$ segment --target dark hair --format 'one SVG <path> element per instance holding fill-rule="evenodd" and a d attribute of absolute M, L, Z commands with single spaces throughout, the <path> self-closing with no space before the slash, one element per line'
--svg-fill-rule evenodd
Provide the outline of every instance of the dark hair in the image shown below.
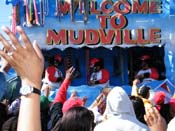
<path fill-rule="evenodd" d="M 54 65 L 54 56 L 50 57 L 48 59 L 49 65 Z"/>
<path fill-rule="evenodd" d="M 84 107 L 72 107 L 74 108 L 70 108 L 66 113 L 64 113 L 63 117 L 55 126 L 52 131 L 93 131 L 95 125 L 94 122 L 94 116 L 93 112 L 89 110 Z"/>
<path fill-rule="evenodd" d="M 54 65 L 61 66 L 63 62 L 63 59 L 59 60 L 54 58 L 56 57 L 55 56 L 52 56 L 48 58 L 49 65 Z"/>
<path fill-rule="evenodd" d="M 7 109 L 6 105 L 5 105 L 1 103 L 0 104 L 0 131 L 1 129 L 3 124 L 7 119 Z"/>
<path fill-rule="evenodd" d="M 147 98 L 147 97 L 149 93 L 150 87 L 146 86 L 142 86 L 144 87 L 140 87 L 138 91 L 138 95 L 142 96 L 143 98 Z"/>
<path fill-rule="evenodd" d="M 167 104 L 162 104 L 160 110 L 159 111 L 161 115 L 165 120 L 167 124 L 170 122 L 170 121 L 174 116 L 173 117 L 170 111 L 171 111 L 171 106 L 168 102 Z"/>
<path fill-rule="evenodd" d="M 133 105 L 136 116 L 137 119 L 141 122 L 145 124 L 146 124 L 146 123 L 144 119 L 145 109 L 143 101 L 140 97 L 132 96 L 130 96 L 130 99 Z"/>
<path fill-rule="evenodd" d="M 16 116 L 14 116 L 10 118 L 5 122 L 4 123 L 2 127 L 2 130 L 0 131 L 17 131 L 17 127 L 18 117 Z"/>
<path fill-rule="evenodd" d="M 46 110 L 41 110 L 40 115 L 41 113 L 41 127 L 42 131 L 47 131 L 48 129 L 47 128 L 47 124 L 49 119 L 48 110 L 50 109 L 44 109 Z"/>

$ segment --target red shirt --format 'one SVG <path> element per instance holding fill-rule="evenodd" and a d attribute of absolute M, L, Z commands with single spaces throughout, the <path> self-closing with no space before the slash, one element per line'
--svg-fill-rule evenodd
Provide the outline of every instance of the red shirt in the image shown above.
<path fill-rule="evenodd" d="M 52 82 L 56 82 L 59 77 L 62 77 L 62 74 L 60 70 L 59 70 L 54 66 L 48 66 L 45 73 L 47 78 L 48 78 L 48 80 Z"/>
<path fill-rule="evenodd" d="M 91 76 L 90 80 L 97 81 L 99 81 L 99 84 L 103 84 L 107 82 L 108 82 L 110 76 L 108 70 L 104 69 L 101 69 L 101 70 L 97 72 L 93 72 L 91 75 Z"/>

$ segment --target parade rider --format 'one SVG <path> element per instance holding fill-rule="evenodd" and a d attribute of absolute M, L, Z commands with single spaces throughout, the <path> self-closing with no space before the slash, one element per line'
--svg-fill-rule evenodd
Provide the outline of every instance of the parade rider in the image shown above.
<path fill-rule="evenodd" d="M 63 80 L 63 76 L 62 72 L 58 69 L 58 65 L 59 67 L 62 63 L 62 58 L 59 54 L 55 54 L 54 56 L 49 59 L 49 64 L 47 68 L 45 70 L 45 76 L 43 80 L 42 80 L 43 82 L 42 91 L 44 91 L 46 96 L 48 96 L 50 91 L 50 90 L 54 90 L 59 88 L 61 83 Z"/>
<path fill-rule="evenodd" d="M 90 76 L 89 82 L 88 82 L 90 86 L 97 85 L 104 87 L 107 87 L 109 85 L 109 81 L 110 75 L 108 71 L 108 70 L 103 67 L 103 64 L 101 60 L 97 58 L 92 58 L 90 61 L 90 67 L 92 70 L 92 72 Z"/>
<path fill-rule="evenodd" d="M 141 68 L 138 72 L 136 76 L 136 78 L 140 80 L 141 81 L 147 81 L 158 80 L 159 78 L 159 74 L 156 68 L 155 67 L 151 67 L 149 63 L 151 59 L 152 58 L 148 55 L 144 55 L 140 58 L 141 62 Z"/>

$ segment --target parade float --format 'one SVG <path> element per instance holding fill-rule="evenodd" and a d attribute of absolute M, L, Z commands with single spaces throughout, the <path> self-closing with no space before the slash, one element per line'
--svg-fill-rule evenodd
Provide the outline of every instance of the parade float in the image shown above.
<path fill-rule="evenodd" d="M 12 31 L 19 37 L 15 29 L 17 25 L 22 25 L 31 40 L 37 40 L 46 60 L 45 67 L 47 66 L 48 58 L 57 53 L 63 57 L 65 63 L 60 68 L 63 73 L 68 67 L 73 66 L 75 67 L 78 74 L 76 79 L 71 84 L 69 91 L 73 90 L 77 90 L 80 96 L 87 96 L 89 105 L 102 89 L 94 86 L 93 87 L 89 86 L 87 82 L 90 76 L 89 60 L 94 57 L 102 59 L 104 66 L 110 72 L 110 87 L 121 86 L 125 89 L 128 94 L 130 94 L 132 82 L 136 73 L 139 69 L 139 58 L 144 54 L 151 56 L 153 65 L 159 70 L 159 80 L 153 81 L 145 84 L 151 86 L 153 91 L 162 90 L 166 92 L 170 97 L 173 95 L 175 88 L 175 65 L 174 67 L 175 59 L 175 28 L 174 24 L 175 16 L 175 0 L 7 0 L 3 3 L 12 7 L 12 13 L 10 23 Z M 54 98 L 54 94 L 50 97 Z"/>

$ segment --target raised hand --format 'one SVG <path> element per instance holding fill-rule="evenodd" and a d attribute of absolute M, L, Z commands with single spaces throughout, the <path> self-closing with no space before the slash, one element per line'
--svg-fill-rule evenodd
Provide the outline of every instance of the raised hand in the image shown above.
<path fill-rule="evenodd" d="M 166 131 L 167 127 L 165 120 L 160 114 L 156 108 L 155 107 L 151 107 L 153 108 L 148 108 L 150 109 L 146 110 L 146 116 L 145 114 L 144 118 L 147 124 L 150 129 L 150 131 Z"/>
<path fill-rule="evenodd" d="M 30 83 L 31 84 L 36 87 L 40 88 L 41 80 L 42 75 L 44 66 L 44 59 L 42 54 L 35 40 L 33 43 L 33 47 L 29 39 L 21 27 L 20 28 L 18 25 L 17 30 L 22 40 L 23 44 L 22 44 L 10 30 L 8 27 L 2 27 L 2 30 L 6 33 L 10 40 L 8 42 L 2 34 L 0 34 L 0 41 L 3 45 L 7 52 L 0 51 L 0 55 L 5 59 L 6 59 L 11 66 L 15 69 L 17 73 L 21 78 L 23 83 L 26 84 Z"/>
<path fill-rule="evenodd" d="M 66 79 L 72 80 L 74 77 L 75 68 L 73 66 L 69 68 L 66 72 L 65 80 Z"/>

